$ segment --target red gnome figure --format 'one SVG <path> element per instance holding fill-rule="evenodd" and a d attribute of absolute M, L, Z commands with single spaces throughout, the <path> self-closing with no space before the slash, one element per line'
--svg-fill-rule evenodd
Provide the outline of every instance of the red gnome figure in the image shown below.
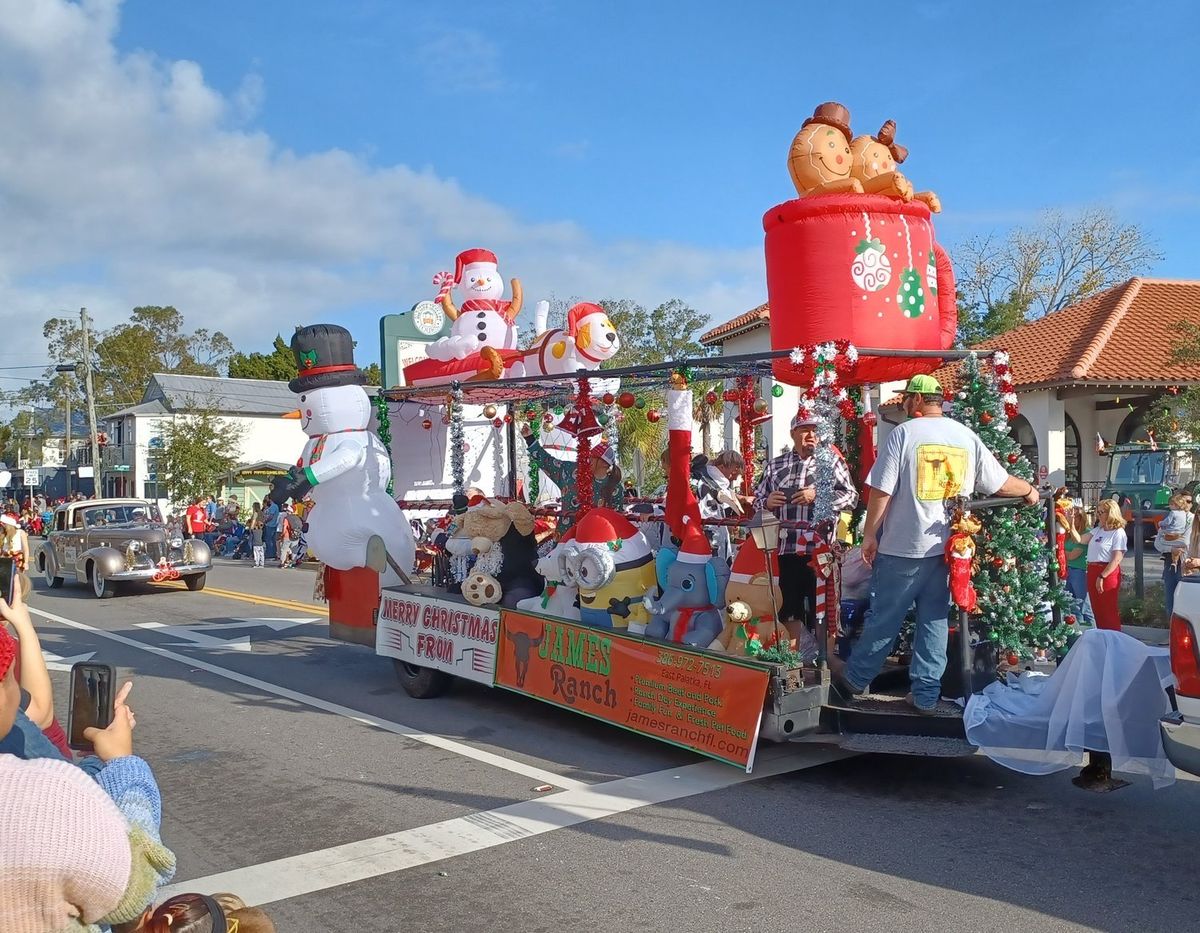
<path fill-rule="evenodd" d="M 981 522 L 968 512 L 957 510 L 952 525 L 954 532 L 947 542 L 945 558 L 949 568 L 949 579 L 951 599 L 956 606 L 972 613 L 977 611 L 977 595 L 972 580 L 976 551 L 974 537 L 982 528 Z"/>

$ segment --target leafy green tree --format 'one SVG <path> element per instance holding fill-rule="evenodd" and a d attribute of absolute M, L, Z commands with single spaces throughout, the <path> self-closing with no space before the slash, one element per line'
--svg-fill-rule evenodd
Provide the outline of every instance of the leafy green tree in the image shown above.
<path fill-rule="evenodd" d="M 274 339 L 271 352 L 267 354 L 252 352 L 248 354 L 237 352 L 232 355 L 229 362 L 228 375 L 232 378 L 241 378 L 284 381 L 294 378 L 298 373 L 294 354 L 278 333 Z"/>
<path fill-rule="evenodd" d="M 240 459 L 241 427 L 219 417 L 213 409 L 197 407 L 158 422 L 161 445 L 155 453 L 159 480 L 166 485 L 169 498 L 176 503 L 190 502 L 193 497 L 216 493 Z"/>
<path fill-rule="evenodd" d="M 982 305 L 977 302 L 967 306 L 960 299 L 958 313 L 958 342 L 960 347 L 974 346 L 991 337 L 1010 331 L 1026 321 L 1029 310 L 1029 305 L 1015 295 L 1010 296 L 991 305 Z"/>
<path fill-rule="evenodd" d="M 1145 425 L 1159 443 L 1193 442 L 1197 436 L 1196 426 L 1200 423 L 1200 386 L 1192 385 L 1181 388 L 1177 396 L 1167 393 L 1160 396 L 1151 404 Z M 1200 325 L 1189 321 L 1178 321 L 1172 326 L 1178 336 L 1172 347 L 1171 362 L 1175 364 L 1200 363 Z"/>
<path fill-rule="evenodd" d="M 378 386 L 382 386 L 382 374 L 380 364 L 373 362 L 362 368 L 367 380 L 367 385 Z"/>

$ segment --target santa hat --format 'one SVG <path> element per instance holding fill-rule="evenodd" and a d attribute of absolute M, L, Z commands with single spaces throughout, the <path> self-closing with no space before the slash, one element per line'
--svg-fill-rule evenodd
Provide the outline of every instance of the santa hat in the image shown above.
<path fill-rule="evenodd" d="M 455 286 L 461 284 L 464 268 L 469 265 L 478 264 L 489 264 L 493 266 L 498 266 L 498 260 L 495 254 L 489 250 L 480 248 L 473 248 L 461 252 L 456 258 L 454 281 Z"/>
<path fill-rule="evenodd" d="M 749 583 L 754 576 L 765 572 L 767 565 L 763 552 L 757 545 L 752 537 L 748 537 L 740 546 L 735 556 L 731 568 L 730 582 Z M 770 556 L 770 572 L 772 577 L 776 578 L 780 576 L 778 557 L 778 552 L 772 552 Z"/>
<path fill-rule="evenodd" d="M 669 458 L 667 497 L 665 504 L 666 523 L 673 537 L 681 542 L 677 559 L 686 563 L 705 563 L 712 558 L 711 546 L 703 531 L 703 525 L 698 503 L 689 480 L 691 460 L 692 418 L 692 394 L 690 390 L 670 389 L 666 392 L 669 436 L 668 446 Z"/>
<path fill-rule="evenodd" d="M 13 527 L 19 527 L 19 520 L 16 515 L 9 513 L 0 514 L 0 524 L 7 525 Z"/>
<path fill-rule="evenodd" d="M 620 513 L 604 507 L 596 507 L 589 510 L 573 527 L 576 546 L 603 549 L 610 553 L 615 564 L 635 563 L 651 556 L 651 550 L 648 541 L 636 526 Z"/>
<path fill-rule="evenodd" d="M 566 317 L 567 332 L 571 337 L 576 335 L 581 324 L 588 318 L 594 315 L 606 316 L 604 309 L 597 304 L 584 302 L 572 306 L 568 311 Z"/>

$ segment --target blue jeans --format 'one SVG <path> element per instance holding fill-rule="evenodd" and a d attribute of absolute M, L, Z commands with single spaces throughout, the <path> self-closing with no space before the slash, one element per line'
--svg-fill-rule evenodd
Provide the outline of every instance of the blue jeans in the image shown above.
<path fill-rule="evenodd" d="M 1095 619 L 1090 602 L 1087 586 L 1087 573 L 1086 568 L 1080 568 L 1068 567 L 1068 574 L 1066 584 L 1068 591 L 1075 600 L 1076 612 L 1080 622 L 1095 627 Z"/>
<path fill-rule="evenodd" d="M 274 525 L 264 526 L 263 534 L 265 550 L 264 555 L 266 559 L 275 559 L 277 555 L 277 547 L 276 549 L 278 527 Z"/>
<path fill-rule="evenodd" d="M 929 708 L 937 704 L 941 691 L 941 680 L 947 661 L 948 617 L 950 600 L 947 567 L 942 554 L 919 559 L 876 554 L 871 583 L 871 609 L 844 674 L 851 687 L 858 692 L 865 690 L 879 673 L 900 631 L 909 608 L 916 605 L 916 622 L 910 676 L 914 701 L 919 707 Z"/>
<path fill-rule="evenodd" d="M 1164 599 L 1166 616 L 1169 621 L 1173 611 L 1174 595 L 1181 576 L 1179 566 L 1168 557 L 1164 557 L 1162 578 L 1164 591 Z"/>

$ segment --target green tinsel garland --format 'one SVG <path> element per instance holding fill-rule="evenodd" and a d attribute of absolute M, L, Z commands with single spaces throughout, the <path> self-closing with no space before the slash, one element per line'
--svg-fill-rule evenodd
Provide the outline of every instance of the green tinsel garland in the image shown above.
<path fill-rule="evenodd" d="M 387 400 L 381 392 L 375 398 L 378 429 L 376 434 L 383 444 L 388 455 L 389 465 L 391 461 L 391 443 L 390 418 Z M 393 480 L 389 478 L 387 489 L 389 495 L 393 495 Z"/>

